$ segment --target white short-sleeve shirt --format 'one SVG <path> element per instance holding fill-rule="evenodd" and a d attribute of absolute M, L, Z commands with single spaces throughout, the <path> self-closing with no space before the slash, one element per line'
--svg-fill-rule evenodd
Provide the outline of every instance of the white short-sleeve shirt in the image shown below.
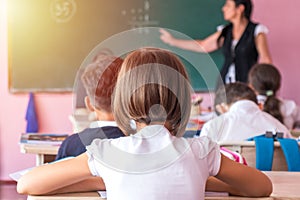
<path fill-rule="evenodd" d="M 300 108 L 296 103 L 296 102 L 292 100 L 284 99 L 279 98 L 280 102 L 281 100 L 280 110 L 283 117 L 283 122 L 286 127 L 290 130 L 293 129 L 294 123 L 300 121 Z M 267 99 L 267 96 L 263 95 L 258 95 L 257 98 L 258 102 L 263 105 Z"/>
<path fill-rule="evenodd" d="M 212 140 L 217 142 L 222 141 L 241 141 L 260 135 L 265 134 L 266 131 L 276 131 L 284 133 L 284 137 L 288 138 L 292 138 L 292 136 L 287 128 L 275 118 L 269 114 L 260 110 L 257 104 L 252 101 L 248 100 L 239 100 L 231 105 L 229 111 L 205 123 L 201 131 L 200 136 L 209 136 Z"/>
<path fill-rule="evenodd" d="M 216 175 L 220 167 L 220 150 L 218 145 L 206 137 L 185 139 L 172 136 L 167 129 L 160 125 L 152 125 L 144 128 L 134 135 L 115 139 L 107 139 L 103 140 L 97 139 L 87 148 L 89 159 L 88 163 L 90 170 L 93 175 L 102 177 L 106 186 L 108 200 L 137 200 L 164 199 L 181 200 L 204 199 L 205 184 L 208 177 Z"/>
<path fill-rule="evenodd" d="M 296 102 L 292 100 L 282 99 L 281 102 L 282 102 L 281 107 L 281 112 L 283 116 L 283 121 L 287 128 L 291 130 L 293 127 L 295 122 L 299 122 L 300 120 L 300 109 Z"/>

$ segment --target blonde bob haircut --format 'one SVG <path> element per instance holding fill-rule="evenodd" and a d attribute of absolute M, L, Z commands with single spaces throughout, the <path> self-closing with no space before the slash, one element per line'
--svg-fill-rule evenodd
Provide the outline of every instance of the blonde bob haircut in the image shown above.
<path fill-rule="evenodd" d="M 190 115 L 191 105 L 191 88 L 185 68 L 179 58 L 169 51 L 161 49 L 148 47 L 139 49 L 132 52 L 125 58 L 120 71 L 115 89 L 113 100 L 113 111 L 117 124 L 124 133 L 128 135 L 136 132 L 130 124 L 131 120 L 149 125 L 157 123 L 162 124 L 175 136 L 183 136 Z"/>

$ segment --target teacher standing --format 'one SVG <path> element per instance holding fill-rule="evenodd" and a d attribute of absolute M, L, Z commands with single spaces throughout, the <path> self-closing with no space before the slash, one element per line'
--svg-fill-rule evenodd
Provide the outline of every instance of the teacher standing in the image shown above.
<path fill-rule="evenodd" d="M 224 26 L 218 26 L 217 31 L 206 38 L 202 40 L 183 40 L 175 38 L 167 31 L 163 29 L 160 30 L 161 35 L 160 37 L 162 41 L 170 45 L 184 49 L 199 52 L 211 52 L 221 48 L 225 59 L 221 72 L 222 81 L 225 83 L 240 81 L 241 82 L 247 82 L 248 73 L 251 67 L 258 62 L 258 57 L 261 63 L 272 63 L 272 61 L 268 48 L 266 36 L 268 30 L 264 25 L 251 22 L 252 4 L 251 0 L 227 0 L 222 8 L 224 19 L 230 23 Z"/>

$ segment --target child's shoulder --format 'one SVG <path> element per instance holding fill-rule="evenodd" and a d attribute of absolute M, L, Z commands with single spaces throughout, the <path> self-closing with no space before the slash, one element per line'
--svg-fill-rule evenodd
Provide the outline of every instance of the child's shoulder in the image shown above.
<path fill-rule="evenodd" d="M 282 113 L 287 115 L 293 113 L 294 110 L 297 109 L 298 109 L 298 107 L 295 101 L 286 99 L 280 99 L 281 103 L 281 111 Z"/>
<path fill-rule="evenodd" d="M 215 150 L 219 151 L 219 145 L 210 138 L 206 136 L 199 136 L 201 137 L 193 138 L 187 138 L 188 142 L 189 141 L 191 148 L 194 153 L 198 154 L 199 158 L 201 159 L 207 156 L 210 152 Z"/>

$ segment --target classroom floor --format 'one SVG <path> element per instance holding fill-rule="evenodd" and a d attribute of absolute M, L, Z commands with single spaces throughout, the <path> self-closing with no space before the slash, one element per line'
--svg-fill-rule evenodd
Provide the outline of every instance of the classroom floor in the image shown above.
<path fill-rule="evenodd" d="M 16 192 L 16 184 L 12 182 L 7 182 L 9 183 L 4 182 L 0 182 L 0 200 L 25 200 L 27 199 L 27 195 L 21 195 Z"/>

